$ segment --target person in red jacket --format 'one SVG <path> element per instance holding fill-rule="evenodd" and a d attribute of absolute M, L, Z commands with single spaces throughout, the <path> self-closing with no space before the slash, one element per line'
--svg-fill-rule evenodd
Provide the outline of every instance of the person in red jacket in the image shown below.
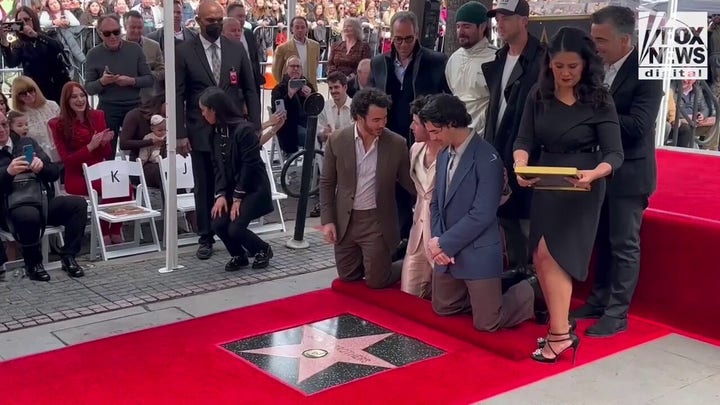
<path fill-rule="evenodd" d="M 60 115 L 47 122 L 61 160 L 64 165 L 64 173 L 65 189 L 68 194 L 88 196 L 88 192 L 82 168 L 83 162 L 90 166 L 103 161 L 106 157 L 111 155 L 111 140 L 114 134 L 108 129 L 104 111 L 91 109 L 88 100 L 88 94 L 81 84 L 72 81 L 65 84 L 61 92 Z M 105 244 L 123 243 L 121 222 L 114 225 L 101 220 L 101 228 Z M 101 181 L 93 182 L 92 187 L 101 197 Z M 114 202 L 108 199 L 104 202 Z"/>

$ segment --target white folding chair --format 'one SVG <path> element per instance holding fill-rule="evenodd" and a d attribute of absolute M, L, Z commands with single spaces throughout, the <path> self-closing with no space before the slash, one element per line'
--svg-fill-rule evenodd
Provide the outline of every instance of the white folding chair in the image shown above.
<path fill-rule="evenodd" d="M 91 238 L 91 245 L 99 245 L 102 260 L 151 252 L 160 252 L 161 248 L 154 219 L 160 217 L 161 213 L 151 208 L 150 201 L 142 166 L 139 161 L 111 160 L 101 162 L 89 167 L 83 163 L 83 170 L 87 188 L 90 192 L 90 201 L 92 216 L 92 226 L 95 231 Z M 100 221 L 116 223 L 134 222 L 134 237 L 132 241 L 110 246 L 105 245 L 101 232 Z M 104 198 L 128 198 L 126 202 L 101 204 L 97 193 L 92 187 L 92 182 L 97 180 L 102 181 Z M 140 245 L 142 235 L 141 224 L 148 221 L 150 225 L 153 243 Z M 135 198 L 133 199 L 131 193 L 130 181 L 131 177 L 139 178 L 139 183 L 135 189 Z M 120 213 L 116 211 L 121 208 L 134 211 L 130 213 Z"/>
<path fill-rule="evenodd" d="M 57 227 L 51 226 L 46 226 L 45 232 L 41 240 L 41 248 L 43 259 L 43 265 L 46 270 L 54 270 L 62 267 L 61 261 L 49 262 L 49 253 L 50 253 L 48 237 L 51 235 L 58 235 L 61 244 L 64 244 L 63 233 L 65 228 L 61 226 Z M 25 266 L 24 265 L 24 259 L 19 259 L 17 260 L 9 261 L 3 264 L 3 270 L 8 271 Z M 11 242 L 15 241 L 13 235 L 9 232 L 0 229 L 0 240 L 7 242 Z"/>
<path fill-rule="evenodd" d="M 178 153 L 176 156 L 176 169 L 177 189 L 181 189 L 186 191 L 194 189 L 194 183 L 192 161 L 190 157 L 184 157 Z M 177 209 L 178 217 L 185 221 L 187 229 L 190 229 L 186 217 L 186 213 L 195 211 L 195 200 L 193 192 L 177 193 Z M 160 164 L 162 185 L 165 198 L 169 195 L 169 188 L 167 182 L 167 177 L 169 169 L 168 164 L 168 158 L 163 158 Z M 193 237 L 186 237 L 178 238 L 178 246 L 183 246 L 197 243 L 197 239 L 194 234 Z M 163 239 L 163 246 L 165 246 L 165 242 L 166 236 Z"/>
<path fill-rule="evenodd" d="M 287 195 L 277 191 L 276 184 L 272 171 L 272 163 L 265 147 L 263 146 L 260 151 L 262 159 L 265 165 L 266 171 L 270 182 L 272 194 L 272 199 L 275 205 L 279 215 L 280 223 L 269 224 L 265 224 L 263 217 L 259 218 L 258 221 L 251 223 L 249 229 L 258 234 L 273 232 L 278 231 L 286 232 L 286 227 L 280 202 L 282 200 L 287 199 Z"/>

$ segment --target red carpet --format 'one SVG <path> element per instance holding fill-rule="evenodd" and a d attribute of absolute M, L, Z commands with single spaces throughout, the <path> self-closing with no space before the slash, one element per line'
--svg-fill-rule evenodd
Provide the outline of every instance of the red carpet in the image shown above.
<path fill-rule="evenodd" d="M 372 402 L 372 398 L 381 398 L 382 403 L 405 404 L 468 404 L 570 369 L 569 356 L 556 365 L 537 364 L 528 359 L 518 362 L 510 361 L 468 343 L 479 332 L 457 329 L 455 336 L 447 335 L 382 309 L 330 290 L 324 290 L 165 326 L 96 341 L 0 364 L 0 388 L 4 404 L 68 404 L 91 403 L 115 404 L 136 403 L 232 403 L 275 404 L 300 403 L 323 404 Z M 446 351 L 443 356 L 394 369 L 308 396 L 217 347 L 220 343 L 313 322 L 348 312 L 381 326 L 415 338 Z M 630 330 L 617 338 L 605 340 L 582 340 L 577 364 L 587 363 L 664 335 L 665 329 L 633 319 Z M 406 305 L 398 291 L 385 297 L 383 308 Z M 529 341 L 523 343 L 525 354 L 529 354 L 536 336 L 522 332 Z M 41 385 L 32 376 L 43 375 Z"/>
<path fill-rule="evenodd" d="M 650 207 L 645 214 L 641 233 L 642 243 L 641 275 L 631 308 L 631 313 L 691 334 L 709 339 L 720 340 L 720 296 L 717 289 L 720 284 L 719 258 L 720 248 L 720 184 L 717 180 L 717 175 L 720 171 L 720 157 L 665 150 L 658 150 L 657 154 L 658 168 L 658 187 L 650 202 Z M 577 286 L 575 296 L 584 298 L 589 290 L 589 283 Z"/>

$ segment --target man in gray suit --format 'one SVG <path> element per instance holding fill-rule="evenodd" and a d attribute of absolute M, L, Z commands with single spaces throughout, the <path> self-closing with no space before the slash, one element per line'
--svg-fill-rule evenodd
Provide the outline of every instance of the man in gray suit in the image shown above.
<path fill-rule="evenodd" d="M 154 87 L 150 87 L 142 89 L 140 95 L 143 102 L 152 97 L 156 92 L 161 91 L 164 83 L 165 68 L 163 54 L 159 44 L 155 41 L 144 36 L 143 35 L 144 24 L 143 17 L 138 11 L 131 10 L 123 16 L 123 21 L 126 33 L 125 38 L 127 41 L 136 43 L 141 46 L 145 55 L 147 63 L 155 80 Z"/>
<path fill-rule="evenodd" d="M 210 258 L 213 251 L 214 236 L 211 227 L 210 213 L 215 200 L 214 191 L 214 174 L 212 160 L 211 135 L 212 127 L 203 119 L 199 105 L 199 97 L 206 88 L 216 86 L 224 90 L 259 131 L 261 123 L 261 109 L 258 91 L 249 58 L 242 45 L 221 36 L 223 16 L 223 8 L 216 1 L 205 1 L 199 5 L 197 18 L 201 34 L 176 46 L 177 114 L 178 141 L 177 152 L 185 156 L 190 153 L 192 160 L 195 185 L 194 189 L 198 232 L 200 239 L 197 257 L 202 260 Z"/>
<path fill-rule="evenodd" d="M 436 183 L 430 207 L 432 239 L 428 243 L 428 249 L 435 263 L 435 270 L 432 282 L 432 303 L 435 313 L 444 316 L 472 312 L 474 327 L 485 332 L 516 325 L 533 317 L 536 296 L 541 299 L 535 277 L 515 284 L 502 295 L 500 275 L 504 267 L 497 212 L 504 190 L 504 166 L 496 150 L 469 127 L 471 120 L 464 103 L 457 97 L 445 93 L 432 96 L 419 115 L 429 134 L 439 139 L 447 147 L 438 154 Z"/>

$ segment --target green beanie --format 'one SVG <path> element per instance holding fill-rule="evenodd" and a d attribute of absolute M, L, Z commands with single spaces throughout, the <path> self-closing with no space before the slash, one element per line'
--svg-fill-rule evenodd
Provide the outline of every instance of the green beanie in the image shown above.
<path fill-rule="evenodd" d="M 456 24 L 461 22 L 474 24 L 479 25 L 487 22 L 487 10 L 485 6 L 479 2 L 475 1 L 469 1 L 463 5 L 457 10 L 456 15 Z"/>

